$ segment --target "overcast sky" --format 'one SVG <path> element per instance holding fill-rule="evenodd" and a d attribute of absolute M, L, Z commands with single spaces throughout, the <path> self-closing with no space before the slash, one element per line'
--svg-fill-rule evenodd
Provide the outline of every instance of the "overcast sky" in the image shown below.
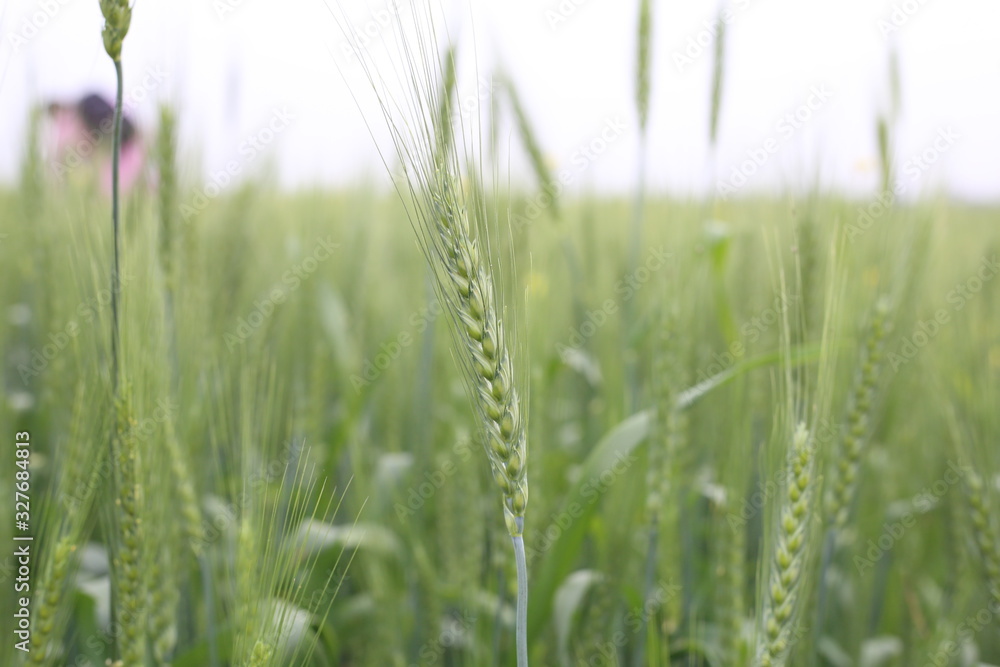
<path fill-rule="evenodd" d="M 705 193 L 733 183 L 740 194 L 816 184 L 857 194 L 874 194 L 878 186 L 875 117 L 889 110 L 888 52 L 893 44 L 899 55 L 902 97 L 894 153 L 908 195 L 947 192 L 960 198 L 993 201 L 1000 198 L 1000 53 L 1000 4 L 994 0 L 733 0 L 729 3 L 654 0 L 654 48 L 648 175 L 651 187 L 677 194 Z M 342 184 L 387 180 L 362 114 L 376 114 L 365 82 L 324 0 L 136 0 L 132 27 L 124 46 L 128 107 L 144 130 L 153 130 L 157 104 L 166 100 L 180 109 L 183 150 L 205 179 L 235 159 L 249 172 L 273 169 L 283 185 Z M 638 0 L 445 0 L 450 31 L 460 40 L 461 99 L 471 110 L 486 102 L 489 74 L 500 64 L 515 78 L 551 165 L 567 173 L 571 189 L 627 190 L 635 185 L 639 139 L 634 108 L 635 30 Z M 73 100 L 92 90 L 112 95 L 115 72 L 101 47 L 99 0 L 0 0 L 0 181 L 14 178 L 22 151 L 28 105 L 36 101 Z M 726 69 L 717 153 L 714 162 L 707 138 L 715 15 L 727 8 Z M 381 14 L 387 0 L 340 2 L 356 29 L 371 35 L 365 47 L 376 56 L 390 55 L 394 31 Z M 511 173 L 518 179 L 526 164 L 515 139 L 511 138 Z"/>

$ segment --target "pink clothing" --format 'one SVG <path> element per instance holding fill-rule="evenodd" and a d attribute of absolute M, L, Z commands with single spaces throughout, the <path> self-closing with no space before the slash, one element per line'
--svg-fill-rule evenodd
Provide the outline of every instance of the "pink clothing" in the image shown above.
<path fill-rule="evenodd" d="M 97 169 L 101 189 L 105 196 L 111 196 L 112 187 L 111 124 L 94 129 L 88 127 L 74 107 L 58 106 L 50 111 L 51 122 L 46 143 L 46 151 L 52 171 L 60 181 L 65 180 L 69 174 L 79 168 Z M 120 189 L 125 194 L 139 182 L 145 163 L 145 150 L 138 136 L 134 136 L 122 146 L 120 158 Z"/>
<path fill-rule="evenodd" d="M 119 181 L 121 192 L 126 193 L 135 185 L 141 176 L 145 160 L 144 149 L 136 139 L 122 147 L 119 164 Z M 112 191 L 112 162 L 109 155 L 101 167 L 101 179 L 102 191 L 109 197 Z"/>

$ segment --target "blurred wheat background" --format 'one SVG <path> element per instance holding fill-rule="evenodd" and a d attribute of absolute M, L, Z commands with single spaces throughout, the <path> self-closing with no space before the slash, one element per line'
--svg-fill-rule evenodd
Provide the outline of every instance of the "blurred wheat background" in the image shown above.
<path fill-rule="evenodd" d="M 67 146 L 56 141 L 62 107 L 95 89 L 113 102 L 116 77 L 102 34 L 110 2 L 10 2 L 0 9 L 0 138 L 0 338 L 3 350 L 0 557 L 0 665 L 526 665 L 579 665 L 983 666 L 1000 664 L 1000 540 L 997 523 L 1000 350 L 1000 235 L 993 151 L 998 144 L 993 5 L 898 2 L 805 8 L 787 3 L 552 2 L 548 5 L 301 3 L 136 3 L 121 53 L 124 108 L 143 160 L 122 194 L 118 235 L 112 226 L 111 135 L 106 130 Z M 30 476 L 32 555 L 26 574 L 19 570 L 15 493 Z M 517 539 L 522 537 L 528 579 L 519 579 Z M 31 635 L 19 651 L 25 595 Z M 30 432 L 30 456 L 14 444 L 17 432 Z"/>

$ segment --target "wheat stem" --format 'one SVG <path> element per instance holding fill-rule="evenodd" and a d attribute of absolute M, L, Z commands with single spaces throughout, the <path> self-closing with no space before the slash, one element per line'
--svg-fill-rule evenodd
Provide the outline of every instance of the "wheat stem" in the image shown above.
<path fill-rule="evenodd" d="M 521 535 L 512 536 L 517 570 L 516 640 L 517 667 L 527 667 L 528 663 L 527 638 L 527 618 L 528 588 L 526 558 L 523 539 Z"/>
<path fill-rule="evenodd" d="M 123 78 L 121 60 L 116 60 L 115 65 L 117 83 L 116 102 L 114 114 L 112 184 L 113 261 L 111 281 L 111 299 L 112 321 L 111 343 L 112 365 L 112 385 L 116 392 L 119 384 L 120 325 L 119 302 L 120 254 L 119 172 L 120 166 L 121 128 L 123 89 Z"/>

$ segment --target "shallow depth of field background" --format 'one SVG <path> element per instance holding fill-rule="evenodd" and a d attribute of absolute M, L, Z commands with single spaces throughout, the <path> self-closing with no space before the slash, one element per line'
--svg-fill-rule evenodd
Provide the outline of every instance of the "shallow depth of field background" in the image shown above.
<path fill-rule="evenodd" d="M 814 500 L 788 665 L 851 666 L 1000 665 L 999 459 L 1000 295 L 999 49 L 994 34 L 1000 11 L 990 2 L 845 2 L 834 5 L 771 0 L 729 2 L 715 138 L 711 136 L 718 11 L 711 3 L 654 3 L 649 134 L 641 133 L 634 103 L 637 2 L 473 2 L 447 4 L 444 15 L 458 52 L 457 119 L 462 128 L 497 127 L 497 148 L 481 158 L 496 187 L 488 192 L 512 223 L 495 248 L 518 268 L 503 275 L 528 408 L 530 498 L 525 535 L 530 571 L 529 644 L 534 665 L 746 665 L 764 626 L 787 452 L 795 424 L 804 419 L 816 438 Z M 123 197 L 123 347 L 146 478 L 150 665 L 513 665 L 514 568 L 500 506 L 429 273 L 391 179 L 401 177 L 373 91 L 323 2 L 139 2 L 124 50 L 126 106 L 149 149 L 148 181 Z M 0 290 L 1 438 L 30 430 L 35 583 L 49 588 L 48 665 L 101 665 L 117 656 L 108 557 L 111 484 L 103 457 L 114 414 L 108 380 L 110 209 L 91 162 L 57 175 L 38 105 L 113 91 L 114 72 L 101 46 L 99 3 L 13 0 L 0 7 Z M 341 8 L 381 67 L 399 64 L 395 28 L 381 4 L 344 3 Z M 0 665 L 20 664 L 12 639 L 14 549 L 0 546 Z M 0 464 L 0 544 L 11 544 L 14 467 Z M 513 82 L 543 161 L 533 165 L 502 72 Z M 241 661 L 263 636 L 284 648 L 261 662 Z M 829 512 L 845 479 L 850 490 L 841 524 Z M 174 148 L 162 151 L 164 111 L 176 119 Z M 172 168 L 173 198 L 154 185 Z M 645 197 L 639 192 L 641 146 L 646 156 Z"/>
<path fill-rule="evenodd" d="M 1000 18 L 1000 8 L 987 0 L 961 0 L 951 3 L 848 0 L 835 6 L 786 0 L 744 0 L 728 3 L 692 2 L 656 11 L 651 114 L 650 188 L 681 194 L 708 194 L 714 184 L 707 133 L 714 45 L 711 27 L 718 10 L 729 8 L 725 102 L 721 111 L 716 172 L 726 174 L 772 134 L 781 117 L 806 101 L 811 86 L 824 85 L 833 95 L 747 186 L 752 191 L 772 192 L 787 187 L 834 187 L 858 197 L 878 188 L 874 117 L 888 110 L 888 49 L 899 51 L 902 105 L 896 137 L 896 155 L 901 161 L 924 148 L 938 128 L 950 125 L 973 140 L 963 142 L 920 183 L 922 192 L 945 189 L 959 197 L 990 201 L 1000 194 L 1000 181 L 989 167 L 1000 132 L 994 120 L 1000 112 L 1000 96 L 988 83 L 1000 69 L 1000 57 L 991 28 Z M 125 76 L 126 99 L 134 98 L 133 112 L 152 132 L 159 100 L 175 105 L 180 115 L 181 144 L 195 176 L 204 177 L 237 154 L 240 143 L 263 126 L 275 107 L 287 108 L 297 120 L 269 149 L 267 157 L 277 163 L 275 179 L 285 185 L 349 184 L 386 178 L 350 91 L 366 88 L 360 67 L 323 1 L 295 0 L 279 5 L 262 0 L 182 1 L 148 3 L 134 17 Z M 589 141 L 609 117 L 623 116 L 630 130 L 573 188 L 627 191 L 636 185 L 635 154 L 639 143 L 633 102 L 636 5 L 593 0 L 521 0 L 500 4 L 474 0 L 446 6 L 449 26 L 459 44 L 466 108 L 488 106 L 481 86 L 501 64 L 518 81 L 550 162 L 567 167 L 579 145 Z M 4 102 L 4 122 L 0 130 L 0 179 L 14 179 L 25 135 L 27 103 L 74 98 L 89 90 L 113 94 L 114 74 L 92 32 L 102 25 L 97 3 L 72 0 L 49 6 L 34 0 L 9 0 L 0 11 L 0 89 Z M 396 34 L 384 17 L 387 1 L 339 3 L 374 55 L 392 53 Z M 513 178 L 526 179 L 524 158 L 514 154 Z M 358 100 L 368 116 L 378 112 L 369 97 Z M 425 2 L 402 2 L 403 15 Z"/>

